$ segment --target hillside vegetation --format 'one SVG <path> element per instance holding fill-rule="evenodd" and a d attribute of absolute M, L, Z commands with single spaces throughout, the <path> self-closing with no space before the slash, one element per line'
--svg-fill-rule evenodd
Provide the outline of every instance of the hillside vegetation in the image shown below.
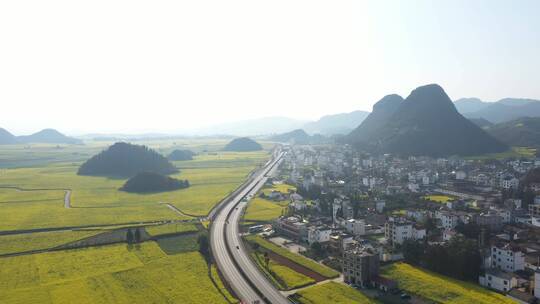
<path fill-rule="evenodd" d="M 195 153 L 189 150 L 180 150 L 176 149 L 169 154 L 167 158 L 172 161 L 181 161 L 192 160 Z"/>
<path fill-rule="evenodd" d="M 223 150 L 226 151 L 239 152 L 258 151 L 263 149 L 261 145 L 255 141 L 249 138 L 245 137 L 240 137 L 242 138 L 238 138 L 234 139 L 225 146 Z"/>
<path fill-rule="evenodd" d="M 126 181 L 120 190 L 128 192 L 137 193 L 148 193 L 170 191 L 189 187 L 189 183 L 188 180 L 180 180 L 156 173 L 150 172 L 142 172 L 137 174 L 133 177 Z"/>
<path fill-rule="evenodd" d="M 389 153 L 406 156 L 411 155 L 421 155 L 428 156 L 475 155 L 499 152 L 508 150 L 508 146 L 498 141 L 476 125 L 458 113 L 455 107 L 450 99 L 439 85 L 432 84 L 416 88 L 403 102 L 399 102 L 399 96 L 386 97 L 375 106 L 373 112 L 358 128 L 349 135 L 349 141 L 358 147 L 380 153 Z M 387 99 L 383 106 L 380 103 Z M 379 118 L 374 120 L 369 117 Z"/>
<path fill-rule="evenodd" d="M 540 117 L 524 117 L 516 120 L 501 123 L 485 127 L 486 131 L 496 138 L 505 143 L 512 146 L 531 147 L 536 147 L 540 146 Z"/>
<path fill-rule="evenodd" d="M 106 150 L 94 156 L 79 167 L 78 174 L 81 175 L 109 176 L 125 176 L 129 177 L 141 172 L 151 172 L 163 174 L 171 174 L 179 171 L 164 157 L 155 151 L 145 146 L 119 142 L 111 146 Z"/>

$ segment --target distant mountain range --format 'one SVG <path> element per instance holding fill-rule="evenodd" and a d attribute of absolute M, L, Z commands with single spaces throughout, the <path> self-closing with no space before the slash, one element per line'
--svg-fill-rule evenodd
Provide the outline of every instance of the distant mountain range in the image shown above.
<path fill-rule="evenodd" d="M 17 143 L 17 139 L 16 136 L 15 136 L 8 131 L 2 128 L 0 128 L 0 144 L 13 144 Z"/>
<path fill-rule="evenodd" d="M 18 144 L 22 143 L 26 144 L 31 143 L 39 143 L 62 144 L 82 144 L 81 140 L 71 137 L 69 137 L 53 129 L 45 129 L 33 134 L 24 136 L 15 136 L 6 130 L 1 128 L 0 129 L 0 144 Z"/>
<path fill-rule="evenodd" d="M 266 117 L 263 118 L 226 123 L 216 125 L 208 127 L 197 129 L 187 132 L 194 135 L 224 135 L 245 136 L 266 135 L 287 132 L 302 127 L 307 121 L 298 120 L 285 117 Z"/>
<path fill-rule="evenodd" d="M 399 95 L 388 95 L 375 104 L 372 112 L 357 129 L 353 130 L 344 140 L 360 148 L 379 153 L 391 153 L 401 155 L 447 156 L 454 155 L 473 155 L 506 151 L 509 147 L 494 138 L 472 122 L 462 116 L 456 109 L 449 97 L 439 85 L 432 84 L 416 88 L 404 101 Z"/>
<path fill-rule="evenodd" d="M 486 102 L 476 98 L 461 98 L 463 99 L 456 100 L 454 104 L 459 112 L 467 118 L 482 118 L 492 123 L 497 123 L 506 122 L 523 117 L 540 117 L 540 100 L 529 99 L 509 98 L 502 99 L 496 102 Z"/>
<path fill-rule="evenodd" d="M 310 134 L 320 134 L 325 135 L 344 134 L 348 133 L 360 125 L 363 121 L 371 113 L 364 111 L 356 111 L 348 113 L 343 113 L 331 115 L 322 116 L 319 120 L 312 122 L 307 123 L 301 128 Z"/>
<path fill-rule="evenodd" d="M 296 144 L 301 144 L 299 145 L 308 144 L 319 144 L 327 141 L 329 139 L 319 134 L 311 135 L 306 133 L 303 129 L 297 129 L 292 131 L 276 135 L 269 138 L 269 140 L 278 142 Z"/>

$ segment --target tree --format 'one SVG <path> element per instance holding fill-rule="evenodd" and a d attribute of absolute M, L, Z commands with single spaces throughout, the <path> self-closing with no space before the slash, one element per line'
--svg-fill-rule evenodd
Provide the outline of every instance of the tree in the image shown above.
<path fill-rule="evenodd" d="M 433 218 L 427 218 L 424 224 L 425 228 L 428 233 L 435 230 L 437 226 L 436 225 L 436 220 Z"/>
<path fill-rule="evenodd" d="M 405 240 L 402 246 L 402 249 L 405 261 L 411 264 L 418 264 L 423 260 L 424 252 L 424 244 L 419 241 L 411 240 Z"/>
<path fill-rule="evenodd" d="M 270 259 L 267 251 L 266 253 L 265 251 L 264 255 L 265 265 L 268 270 L 269 267 L 269 263 Z"/>
<path fill-rule="evenodd" d="M 135 243 L 140 243 L 141 241 L 141 234 L 139 229 L 138 228 L 135 230 L 134 237 Z"/>
<path fill-rule="evenodd" d="M 133 234 L 131 230 L 132 229 L 128 229 L 127 233 L 126 238 L 128 244 L 132 244 L 133 242 Z"/>
<path fill-rule="evenodd" d="M 204 256 L 207 261 L 210 261 L 210 252 L 208 235 L 205 233 L 201 233 L 198 237 L 197 242 L 199 246 L 199 252 Z"/>
<path fill-rule="evenodd" d="M 310 247 L 313 253 L 316 257 L 320 257 L 324 255 L 324 250 L 322 246 L 319 242 L 313 242 Z"/>

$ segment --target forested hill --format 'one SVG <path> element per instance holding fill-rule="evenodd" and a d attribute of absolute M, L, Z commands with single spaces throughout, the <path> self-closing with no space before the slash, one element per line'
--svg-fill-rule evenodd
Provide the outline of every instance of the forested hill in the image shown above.
<path fill-rule="evenodd" d="M 122 142 L 118 142 L 111 146 L 109 148 L 94 156 L 79 167 L 78 174 L 81 175 L 113 176 L 126 177 L 130 177 L 141 172 L 151 172 L 163 174 L 171 174 L 179 171 L 165 157 L 153 150 L 145 146 L 126 143 Z"/>
<path fill-rule="evenodd" d="M 166 176 L 161 174 L 150 172 L 142 172 L 129 179 L 120 190 L 128 192 L 139 193 L 146 193 L 159 192 L 170 191 L 189 187 L 189 182 L 186 180 L 180 180 Z"/>
<path fill-rule="evenodd" d="M 173 151 L 168 155 L 168 159 L 174 161 L 179 161 L 192 160 L 195 153 L 189 150 L 179 150 L 177 149 Z"/>
<path fill-rule="evenodd" d="M 246 137 L 241 137 L 243 138 L 238 138 L 234 139 L 230 142 L 224 147 L 224 151 L 246 152 L 249 151 L 257 151 L 262 150 L 262 146 L 258 143 L 255 141 L 251 139 Z"/>

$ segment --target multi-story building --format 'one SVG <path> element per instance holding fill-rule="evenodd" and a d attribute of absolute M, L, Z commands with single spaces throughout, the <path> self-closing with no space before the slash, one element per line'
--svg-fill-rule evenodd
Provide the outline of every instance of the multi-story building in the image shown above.
<path fill-rule="evenodd" d="M 517 189 L 519 185 L 519 179 L 516 178 L 511 176 L 506 176 L 500 180 L 500 187 L 504 188 L 505 189 L 509 189 L 514 188 L 512 189 Z"/>
<path fill-rule="evenodd" d="M 414 226 L 413 223 L 403 218 L 390 218 L 385 224 L 385 237 L 391 246 L 401 245 L 405 240 L 410 239 L 416 240 L 424 238 L 426 234 L 426 230 Z"/>
<path fill-rule="evenodd" d="M 536 217 L 540 217 L 540 204 L 530 204 L 528 207 L 529 212 L 531 216 Z"/>
<path fill-rule="evenodd" d="M 510 243 L 507 243 L 503 245 L 495 245 L 491 246 L 491 267 L 500 269 L 507 272 L 513 272 L 525 269 L 525 255 L 519 247 L 514 245 Z"/>
<path fill-rule="evenodd" d="M 445 229 L 452 229 L 456 227 L 458 225 L 459 221 L 459 217 L 451 212 L 446 210 L 437 210 L 435 213 L 435 218 L 441 221 L 441 226 Z"/>
<path fill-rule="evenodd" d="M 365 221 L 360 219 L 349 219 L 344 222 L 345 230 L 346 228 L 347 232 L 351 234 L 356 236 L 360 236 L 365 235 Z"/>
<path fill-rule="evenodd" d="M 329 241 L 332 230 L 331 228 L 324 226 L 312 226 L 307 229 L 307 240 L 308 244 L 319 243 L 325 243 Z"/>
<path fill-rule="evenodd" d="M 484 213 L 480 214 L 475 217 L 476 224 L 483 227 L 487 228 L 492 231 L 498 231 L 502 228 L 503 224 L 503 217 L 499 215 L 492 212 L 487 212 L 489 213 Z"/>
<path fill-rule="evenodd" d="M 370 286 L 379 273 L 379 255 L 370 249 L 358 247 L 353 249 L 348 250 L 343 253 L 343 265 L 342 265 L 344 280 L 346 283 L 359 285 L 364 287 L 366 286 Z"/>
<path fill-rule="evenodd" d="M 274 228 L 277 232 L 289 237 L 293 239 L 301 241 L 307 238 L 307 224 L 297 217 L 279 217 L 274 223 Z"/>
<path fill-rule="evenodd" d="M 345 250 L 347 250 L 356 243 L 352 235 L 346 233 L 340 232 L 334 232 L 334 233 L 330 235 L 330 239 L 328 244 L 328 248 L 332 254 L 335 254 L 341 256 Z"/>

